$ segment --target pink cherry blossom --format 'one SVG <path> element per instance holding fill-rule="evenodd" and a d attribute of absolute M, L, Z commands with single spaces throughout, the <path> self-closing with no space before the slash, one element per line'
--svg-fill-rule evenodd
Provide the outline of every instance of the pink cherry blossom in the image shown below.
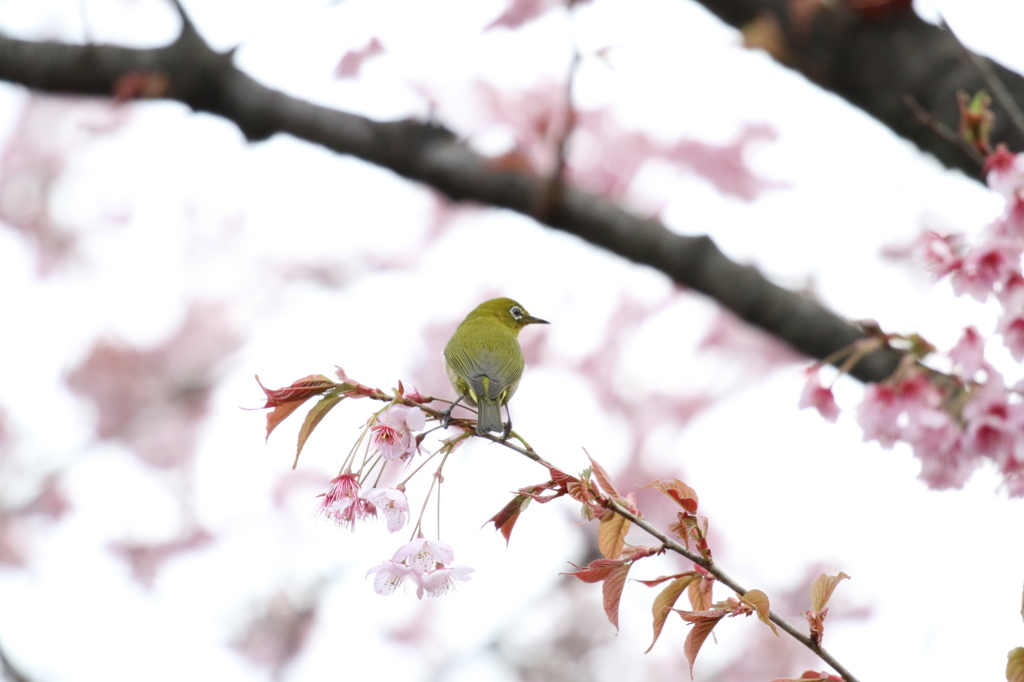
<path fill-rule="evenodd" d="M 400 490 L 393 488 L 374 488 L 367 492 L 365 498 L 375 505 L 377 512 L 385 517 L 388 531 L 393 533 L 403 528 L 408 520 L 409 512 L 409 505 L 405 494 Z"/>
<path fill-rule="evenodd" d="M 347 526 L 353 531 L 358 522 L 376 517 L 377 510 L 373 503 L 360 495 L 361 489 L 359 485 L 357 475 L 353 473 L 346 473 L 331 480 L 332 486 L 327 493 L 320 495 L 321 499 L 314 511 L 314 515 L 322 515 L 340 525 Z"/>
<path fill-rule="evenodd" d="M 380 415 L 378 422 L 372 429 L 373 447 L 387 460 L 395 460 L 404 458 L 415 453 L 417 449 L 416 437 L 414 432 L 421 431 L 425 425 L 425 417 L 422 411 L 416 408 L 397 404 L 391 406 Z"/>
<path fill-rule="evenodd" d="M 926 268 L 937 280 L 952 272 L 959 270 L 963 262 L 960 240 L 956 235 L 940 235 L 935 232 L 928 232 L 920 236 L 917 248 L 920 252 L 920 256 Z"/>
<path fill-rule="evenodd" d="M 961 379 L 970 380 L 985 364 L 983 352 L 984 340 L 974 326 L 966 327 L 963 335 L 954 348 L 949 351 L 948 355 L 953 362 L 956 373 Z"/>
<path fill-rule="evenodd" d="M 402 585 L 406 577 L 407 577 L 413 572 L 407 565 L 392 560 L 388 560 L 369 569 L 366 576 L 375 573 L 374 584 L 374 589 L 376 593 L 384 596 L 392 594 L 398 586 Z"/>
<path fill-rule="evenodd" d="M 964 450 L 962 446 L 963 433 L 947 412 L 937 408 L 925 408 L 917 411 L 913 419 L 909 420 L 901 435 L 912 445 L 915 457 L 922 463 L 919 478 L 927 483 L 930 488 L 937 489 L 961 488 L 980 461 L 977 456 Z"/>
<path fill-rule="evenodd" d="M 1024 497 L 1024 473 L 1019 472 L 1006 477 L 1004 481 L 1004 485 L 1010 497 Z"/>
<path fill-rule="evenodd" d="M 1005 146 L 1001 146 L 986 159 L 985 168 L 987 172 L 986 180 L 989 187 L 1000 194 L 1010 202 L 1020 196 L 1024 187 L 1024 155 L 1010 153 Z"/>
<path fill-rule="evenodd" d="M 417 597 L 421 599 L 425 593 L 429 596 L 440 596 L 455 589 L 457 581 L 465 582 L 471 579 L 470 574 L 476 570 L 467 566 L 446 566 L 435 569 L 424 575 L 414 573 L 413 577 L 417 585 Z"/>
<path fill-rule="evenodd" d="M 1021 427 L 1024 423 L 1022 416 L 1022 405 L 1018 403 L 1009 403 L 1001 375 L 990 367 L 987 367 L 988 380 L 978 388 L 978 392 L 964 407 L 963 416 L 967 423 L 964 445 L 970 452 L 992 458 L 1001 468 L 1010 465 L 1020 447 Z"/>
<path fill-rule="evenodd" d="M 836 423 L 840 411 L 831 389 L 822 386 L 817 371 L 808 372 L 807 379 L 798 404 L 799 409 L 814 407 L 829 423 Z"/>
<path fill-rule="evenodd" d="M 1016 361 L 1021 362 L 1024 358 L 1024 312 L 1020 311 L 1008 312 L 1002 316 L 997 325 L 996 332 L 1002 335 L 1005 346 L 1009 349 L 1012 355 Z"/>
<path fill-rule="evenodd" d="M 1015 273 L 1020 273 L 1020 252 L 1010 243 L 1004 240 L 987 241 L 976 246 L 964 258 L 960 268 L 952 272 L 952 281 L 954 291 L 957 295 L 968 294 L 980 302 L 984 302 L 990 293 L 1003 285 Z"/>
<path fill-rule="evenodd" d="M 857 411 L 857 418 L 864 432 L 864 441 L 877 440 L 884 449 L 891 449 L 900 436 L 898 420 L 904 408 L 897 397 L 896 392 L 890 384 L 871 384 L 866 387 L 864 398 Z"/>
<path fill-rule="evenodd" d="M 412 570 L 422 575 L 432 571 L 440 565 L 448 565 L 454 558 L 454 553 L 451 547 L 445 543 L 438 540 L 431 540 L 424 538 L 417 538 L 400 548 L 393 557 L 393 561 L 406 563 Z"/>
<path fill-rule="evenodd" d="M 866 390 L 864 399 L 858 410 L 858 420 L 864 430 L 864 440 L 878 440 L 884 449 L 889 449 L 899 440 L 905 440 L 914 432 L 906 429 L 923 415 L 929 414 L 942 406 L 943 398 L 942 392 L 932 384 L 924 373 L 915 373 L 893 384 L 870 384 Z"/>
<path fill-rule="evenodd" d="M 1000 302 L 1006 310 L 1014 307 L 1024 308 L 1024 277 L 1019 272 L 1011 275 L 1003 285 L 997 294 Z"/>

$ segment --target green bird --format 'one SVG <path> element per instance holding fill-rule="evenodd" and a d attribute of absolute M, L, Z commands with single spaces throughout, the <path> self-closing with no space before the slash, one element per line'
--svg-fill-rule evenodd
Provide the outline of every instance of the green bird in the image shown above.
<path fill-rule="evenodd" d="M 452 409 L 461 401 L 478 408 L 477 435 L 483 435 L 488 432 L 501 432 L 503 441 L 511 432 L 511 416 L 506 424 L 502 423 L 500 408 L 504 405 L 508 415 L 508 402 L 517 389 L 526 363 L 517 337 L 521 329 L 530 324 L 550 324 L 545 320 L 531 316 L 520 304 L 510 298 L 497 298 L 483 302 L 469 313 L 456 330 L 444 349 L 445 366 L 449 380 L 459 398 L 445 411 L 442 421 L 443 428 L 448 425 Z"/>

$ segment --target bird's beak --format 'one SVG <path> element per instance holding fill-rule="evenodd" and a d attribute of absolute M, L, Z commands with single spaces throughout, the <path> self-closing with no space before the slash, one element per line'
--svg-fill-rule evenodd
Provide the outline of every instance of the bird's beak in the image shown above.
<path fill-rule="evenodd" d="M 524 324 L 550 324 L 549 322 L 543 319 L 537 317 L 531 316 L 527 316 L 524 320 Z"/>

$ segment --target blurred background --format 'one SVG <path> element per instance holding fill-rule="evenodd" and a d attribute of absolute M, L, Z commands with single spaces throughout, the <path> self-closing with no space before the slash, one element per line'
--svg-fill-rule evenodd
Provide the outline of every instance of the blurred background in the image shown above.
<path fill-rule="evenodd" d="M 458 321 L 481 300 L 507 294 L 553 325 L 522 332 L 529 367 L 513 403 L 516 429 L 547 459 L 571 474 L 587 466 L 585 447 L 662 527 L 674 513 L 642 484 L 678 476 L 698 491 L 717 562 L 746 587 L 765 590 L 775 610 L 800 625 L 810 583 L 822 570 L 848 572 L 831 603 L 825 643 L 859 679 L 1002 679 L 1008 649 L 1024 644 L 1020 617 L 1024 508 L 1001 491 L 994 471 L 980 469 L 962 491 L 929 491 L 908 448 L 864 443 L 852 412 L 833 425 L 797 406 L 808 361 L 656 273 L 510 212 L 448 201 L 387 171 L 281 135 L 250 145 L 231 123 L 172 102 L 128 103 L 44 95 L 0 82 L 0 644 L 10 680 L 307 680 L 367 675 L 441 681 L 687 679 L 684 622 L 672 619 L 649 655 L 651 588 L 627 584 L 617 634 L 602 612 L 600 588 L 559 574 L 593 558 L 595 532 L 569 500 L 528 507 L 508 544 L 486 522 L 523 486 L 547 480 L 538 466 L 482 439 L 463 446 L 446 466 L 439 524 L 459 563 L 475 567 L 474 579 L 440 599 L 376 595 L 365 573 L 408 539 L 377 526 L 350 533 L 310 514 L 375 406 L 346 400 L 321 424 L 292 471 L 297 422 L 284 424 L 267 442 L 257 375 L 270 388 L 340 366 L 356 380 L 386 389 L 402 382 L 450 398 L 439 354 Z M 959 298 L 911 265 L 882 257 L 928 228 L 976 234 L 1003 209 L 1001 199 L 957 172 L 946 170 L 869 117 L 742 44 L 741 35 L 689 0 L 599 0 L 510 27 L 503 0 L 204 1 L 183 3 L 202 37 L 260 82 L 308 101 L 380 119 L 435 118 L 489 155 L 515 148 L 550 154 L 547 124 L 562 113 L 575 45 L 580 57 L 570 92 L 580 121 L 568 164 L 584 184 L 684 234 L 710 234 L 726 253 L 790 289 L 805 290 L 848 319 L 874 318 L 888 331 L 918 332 L 941 348 L 953 346 L 967 324 L 991 333 L 997 309 Z M 0 32 L 21 39 L 157 47 L 175 40 L 181 20 L 166 0 L 0 0 Z M 754 619 L 729 619 L 704 647 L 694 672 L 697 680 L 768 680 L 826 667 Z M 1023 8 L 1013 0 L 935 0 L 914 6 L 930 22 L 942 16 L 969 47 L 1020 71 Z M 667 557 L 641 562 L 630 577 L 651 578 L 690 567 Z M 840 407 L 856 406 L 863 387 L 845 379 L 835 386 Z M 1002 347 L 990 350 L 1012 383 L 1022 377 Z"/>

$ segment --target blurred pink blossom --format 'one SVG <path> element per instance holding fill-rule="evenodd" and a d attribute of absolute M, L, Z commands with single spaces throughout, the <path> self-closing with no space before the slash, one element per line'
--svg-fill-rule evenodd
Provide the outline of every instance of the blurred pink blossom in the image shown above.
<path fill-rule="evenodd" d="M 364 64 L 371 59 L 384 53 L 384 47 L 378 38 L 374 37 L 363 47 L 346 52 L 336 67 L 333 75 L 339 79 L 352 79 L 357 78 Z"/>
<path fill-rule="evenodd" d="M 965 380 L 969 380 L 985 365 L 984 354 L 984 340 L 975 327 L 971 326 L 964 329 L 963 335 L 954 347 L 947 353 L 954 365 L 957 376 Z"/>
<path fill-rule="evenodd" d="M 219 369 L 224 361 L 239 345 L 240 339 L 222 305 L 194 302 L 178 330 L 162 343 L 147 349 L 139 349 L 111 340 L 97 342 L 89 354 L 66 378 L 72 391 L 93 404 L 97 414 L 96 436 L 100 439 L 122 443 L 143 461 L 154 466 L 168 468 L 181 465 L 191 460 Z"/>
<path fill-rule="evenodd" d="M 806 382 L 798 404 L 799 409 L 814 407 L 828 422 L 833 423 L 837 421 L 840 411 L 835 399 L 831 388 L 822 387 L 817 370 L 808 373 Z"/>

